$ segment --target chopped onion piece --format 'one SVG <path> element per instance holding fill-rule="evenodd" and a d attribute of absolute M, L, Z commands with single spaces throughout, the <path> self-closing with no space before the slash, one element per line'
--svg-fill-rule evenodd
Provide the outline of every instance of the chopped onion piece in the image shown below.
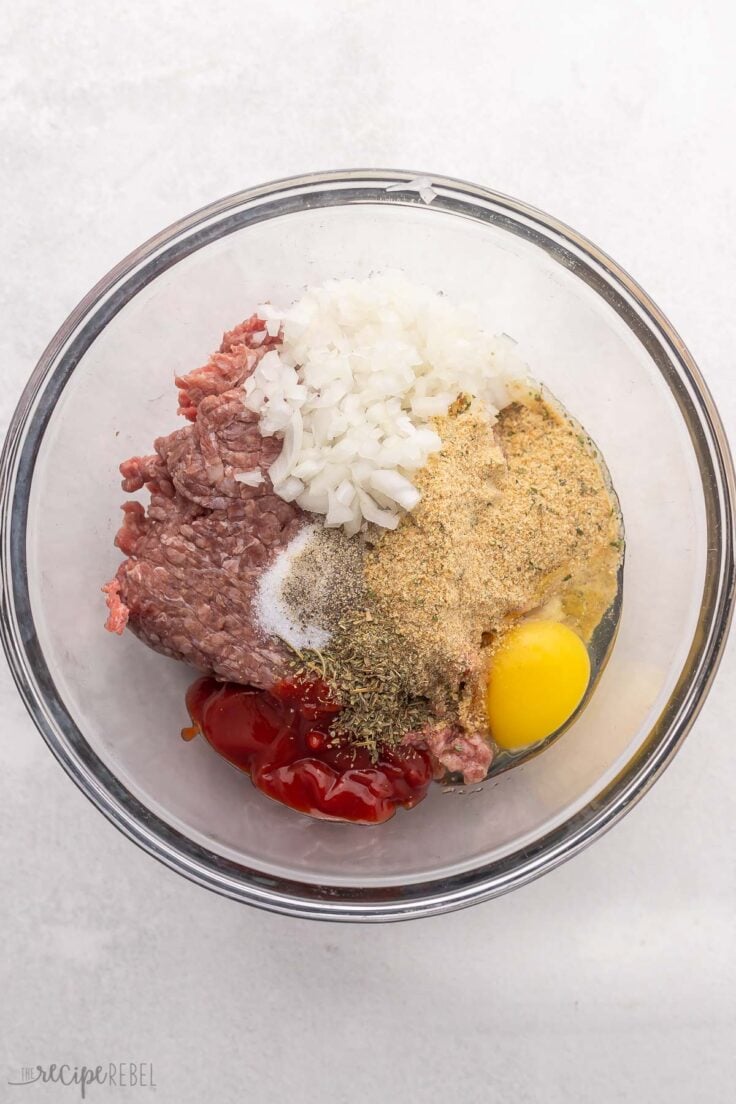
<path fill-rule="evenodd" d="M 464 393 L 473 399 L 473 411 L 485 413 L 491 425 L 498 411 L 509 402 L 526 373 L 511 338 L 489 334 L 471 309 L 454 304 L 428 287 L 414 284 L 400 273 L 388 271 L 363 280 L 347 279 L 309 288 L 298 302 L 285 311 L 268 303 L 257 311 L 267 327 L 259 334 L 282 338 L 277 348 L 269 348 L 242 386 L 243 404 L 258 416 L 261 433 L 284 439 L 281 453 L 269 470 L 276 494 L 311 511 L 329 516 L 329 525 L 342 524 L 349 536 L 359 531 L 367 522 L 394 529 L 404 511 L 414 509 L 420 496 L 411 478 L 443 444 L 430 419 L 445 415 L 457 396 Z M 435 197 L 429 178 L 397 183 L 396 189 L 414 189 L 426 203 Z"/>
<path fill-rule="evenodd" d="M 338 500 L 336 491 L 330 490 L 328 493 L 328 510 L 325 519 L 325 527 L 338 527 L 350 522 L 353 518 L 353 512 L 350 507 L 345 505 Z"/>
<path fill-rule="evenodd" d="M 337 501 L 346 506 L 350 506 L 355 498 L 356 494 L 355 488 L 347 478 L 336 488 L 335 495 Z"/>
<path fill-rule="evenodd" d="M 329 508 L 328 491 L 316 492 L 308 487 L 296 498 L 297 503 L 302 509 L 317 513 L 326 514 Z"/>
<path fill-rule="evenodd" d="M 256 487 L 260 485 L 264 482 L 264 477 L 263 472 L 257 469 L 248 471 L 235 473 L 234 477 L 236 481 L 251 487 Z"/>
<path fill-rule="evenodd" d="M 274 492 L 285 501 L 290 502 L 295 500 L 305 489 L 305 484 L 299 479 L 293 476 L 289 476 L 277 486 L 274 486 Z"/>
<path fill-rule="evenodd" d="M 412 412 L 416 415 L 422 418 L 429 418 L 435 416 L 441 416 L 447 413 L 449 407 L 456 397 L 445 393 L 440 395 L 415 398 L 412 402 Z"/>
<path fill-rule="evenodd" d="M 358 489 L 358 497 L 364 518 L 368 521 L 385 528 L 394 529 L 398 526 L 399 520 L 399 515 L 389 510 L 379 508 L 371 496 L 367 492 Z"/>
<path fill-rule="evenodd" d="M 393 501 L 406 510 L 411 510 L 417 505 L 422 495 L 411 482 L 398 472 L 391 470 L 383 470 L 379 469 L 372 474 L 370 482 L 371 487 Z"/>
<path fill-rule="evenodd" d="M 281 483 L 290 473 L 295 464 L 301 447 L 303 427 L 301 412 L 295 410 L 292 419 L 286 427 L 284 435 L 284 443 L 282 451 L 279 456 L 272 464 L 269 469 L 269 475 L 274 485 Z"/>

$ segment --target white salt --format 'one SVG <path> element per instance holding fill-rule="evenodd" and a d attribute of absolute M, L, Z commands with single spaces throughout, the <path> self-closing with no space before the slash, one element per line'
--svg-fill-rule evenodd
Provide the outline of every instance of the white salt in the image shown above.
<path fill-rule="evenodd" d="M 321 626 L 314 624 L 300 624 L 284 600 L 283 589 L 294 560 L 314 538 L 320 526 L 310 525 L 301 529 L 285 548 L 278 553 L 274 562 L 260 578 L 254 600 L 254 608 L 258 622 L 265 633 L 279 637 L 293 648 L 319 650 L 324 648 L 330 639 L 330 633 Z"/>

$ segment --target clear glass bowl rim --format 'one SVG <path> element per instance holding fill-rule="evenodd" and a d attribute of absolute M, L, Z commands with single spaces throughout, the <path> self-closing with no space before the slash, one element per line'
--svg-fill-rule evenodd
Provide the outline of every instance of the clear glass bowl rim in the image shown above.
<path fill-rule="evenodd" d="M 432 174 L 393 170 L 359 169 L 322 172 L 284 179 L 239 192 L 200 209 L 156 235 L 125 258 L 93 287 L 57 331 L 35 367 L 12 417 L 0 459 L 0 633 L 12 674 L 30 715 L 55 757 L 84 793 L 114 825 L 150 854 L 195 882 L 231 898 L 269 910 L 307 918 L 352 921 L 402 920 L 445 912 L 488 899 L 529 882 L 574 855 L 617 822 L 641 798 L 671 760 L 693 724 L 715 676 L 732 619 L 734 592 L 734 508 L 736 481 L 724 428 L 700 371 L 674 328 L 641 288 L 600 249 L 566 225 L 530 206 L 484 187 Z M 30 610 L 25 541 L 28 500 L 38 446 L 65 382 L 89 345 L 119 308 L 166 268 L 198 248 L 256 220 L 314 207 L 356 203 L 424 204 L 413 180 L 430 178 L 438 196 L 431 206 L 475 221 L 496 223 L 538 245 L 565 267 L 573 268 L 621 314 L 649 351 L 674 394 L 690 434 L 701 474 L 708 533 L 708 558 L 705 587 L 692 647 L 676 686 L 658 720 L 626 767 L 592 802 L 523 852 L 460 874 L 398 888 L 326 886 L 281 878 L 227 860 L 193 842 L 147 810 L 115 777 L 91 749 L 63 705 L 45 663 Z"/>

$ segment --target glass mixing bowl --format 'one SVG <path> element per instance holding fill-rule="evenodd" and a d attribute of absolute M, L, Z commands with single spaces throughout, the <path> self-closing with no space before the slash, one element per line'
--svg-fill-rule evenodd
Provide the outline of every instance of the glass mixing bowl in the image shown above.
<path fill-rule="evenodd" d="M 535 878 L 589 844 L 639 799 L 673 756 L 692 724 L 713 679 L 727 633 L 733 598 L 733 472 L 722 425 L 699 372 L 676 332 L 639 287 L 598 249 L 552 217 L 484 188 L 433 176 L 433 197 L 406 172 L 348 171 L 305 176 L 255 188 L 213 204 L 158 235 L 120 264 L 89 293 L 54 337 L 27 385 L 7 435 L 2 460 L 2 638 L 17 685 L 37 726 L 67 773 L 111 821 L 154 856 L 194 881 L 243 902 L 298 916 L 346 920 L 391 920 L 438 913 L 492 897 Z M 186 745 L 178 737 L 191 670 L 150 651 L 133 637 L 105 634 L 101 584 L 113 575 L 121 556 L 112 545 L 122 500 L 117 465 L 177 426 L 174 375 L 202 363 L 228 329 L 265 299 L 288 303 L 308 285 L 332 277 L 361 276 L 391 266 L 460 300 L 477 302 L 489 328 L 514 335 L 531 370 L 579 418 L 602 450 L 621 502 L 627 535 L 624 598 L 617 642 L 594 695 L 575 723 L 543 754 L 462 794 L 435 787 L 424 804 L 376 829 L 310 820 L 269 801 L 200 739 Z"/>

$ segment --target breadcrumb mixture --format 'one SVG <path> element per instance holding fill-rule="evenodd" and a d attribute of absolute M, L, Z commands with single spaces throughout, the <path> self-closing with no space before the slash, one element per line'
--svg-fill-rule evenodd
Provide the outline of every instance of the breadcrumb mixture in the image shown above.
<path fill-rule="evenodd" d="M 447 416 L 435 421 L 444 446 L 416 477 L 423 499 L 397 530 L 386 533 L 365 559 L 365 579 L 381 610 L 421 653 L 432 652 L 437 665 L 453 680 L 475 683 L 486 666 L 488 647 L 503 628 L 554 599 L 563 618 L 570 621 L 587 640 L 615 596 L 622 543 L 620 517 L 595 449 L 576 422 L 534 393 L 502 410 L 494 428 L 482 407 L 459 401 Z"/>

